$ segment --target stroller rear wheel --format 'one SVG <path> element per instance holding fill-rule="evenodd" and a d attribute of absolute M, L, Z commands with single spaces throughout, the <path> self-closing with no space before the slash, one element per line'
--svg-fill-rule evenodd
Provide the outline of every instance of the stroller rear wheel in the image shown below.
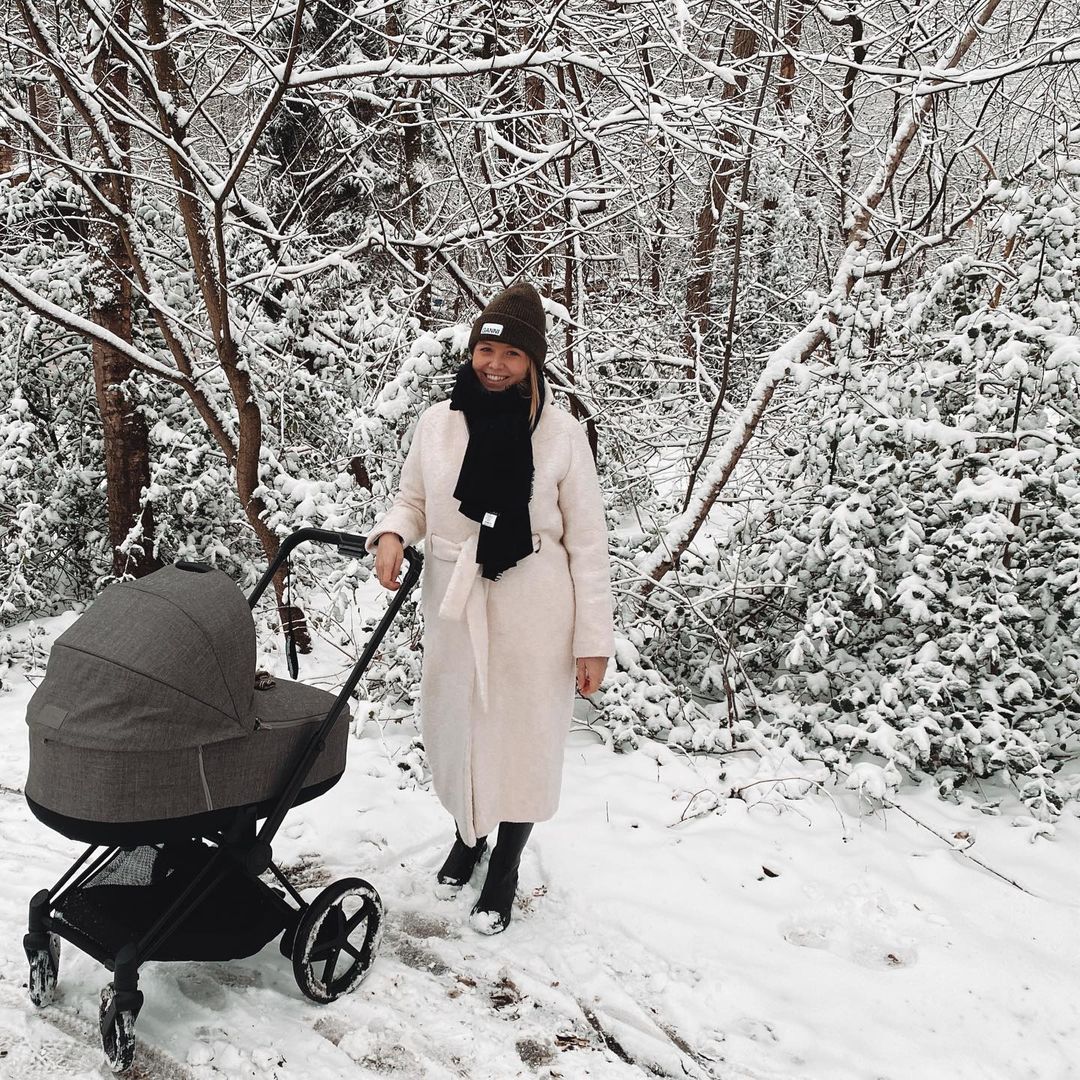
<path fill-rule="evenodd" d="M 378 892 L 367 882 L 358 878 L 345 878 L 330 884 L 314 900 L 300 918 L 293 941 L 292 956 L 294 975 L 301 991 L 316 1003 L 328 1003 L 359 985 L 369 971 L 380 941 L 383 907 Z"/>
<path fill-rule="evenodd" d="M 47 945 L 29 952 L 29 970 L 28 985 L 29 995 L 34 1005 L 38 1007 L 49 1006 L 54 1000 L 58 974 L 60 947 L 60 938 L 51 932 L 47 936 Z"/>

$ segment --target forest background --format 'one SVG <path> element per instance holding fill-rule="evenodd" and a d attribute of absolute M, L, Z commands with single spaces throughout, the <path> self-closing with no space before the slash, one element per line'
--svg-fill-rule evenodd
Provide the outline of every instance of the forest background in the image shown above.
<path fill-rule="evenodd" d="M 695 754 L 778 750 L 859 780 L 859 768 L 880 796 L 909 777 L 931 776 L 944 797 L 1004 780 L 1034 815 L 1048 820 L 1080 793 L 1080 520 L 1077 515 L 1080 372 L 1077 218 L 1080 208 L 1080 34 L 1073 4 L 1055 0 L 850 3 L 608 0 L 434 3 L 277 0 L 4 0 L 0 109 L 0 611 L 5 626 L 83 606 L 110 580 L 180 558 L 209 560 L 249 584 L 286 532 L 304 525 L 359 532 L 387 505 L 418 413 L 448 393 L 472 320 L 492 293 L 524 274 L 548 299 L 552 395 L 588 428 L 610 515 L 620 645 L 589 719 L 620 750 L 654 739 Z M 308 552 L 277 582 L 280 617 L 301 641 L 313 630 L 352 650 L 340 630 L 370 567 Z M 418 682 L 418 615 L 413 604 L 367 676 L 382 719 L 411 713 Z M 0 635 L 0 677 L 34 642 Z"/>

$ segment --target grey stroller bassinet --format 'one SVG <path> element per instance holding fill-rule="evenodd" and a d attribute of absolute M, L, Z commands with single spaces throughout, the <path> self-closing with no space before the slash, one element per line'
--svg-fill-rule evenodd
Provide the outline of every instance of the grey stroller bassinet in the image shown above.
<path fill-rule="evenodd" d="M 99 1020 L 103 1048 L 114 1071 L 126 1069 L 135 1058 L 134 1024 L 143 1003 L 137 971 L 145 960 L 223 960 L 251 956 L 278 935 L 302 993 L 322 1004 L 355 987 L 366 976 L 378 947 L 383 906 L 375 889 L 361 878 L 340 878 L 307 903 L 273 861 L 271 843 L 288 810 L 325 792 L 342 776 L 348 740 L 348 700 L 401 605 L 419 578 L 423 559 L 410 547 L 408 572 L 337 696 L 293 681 L 255 678 L 256 638 L 251 610 L 296 545 L 309 540 L 333 545 L 349 557 L 365 557 L 364 537 L 306 528 L 287 538 L 248 601 L 226 575 L 205 565 L 180 563 L 137 581 L 112 584 L 53 645 L 44 679 L 27 707 L 30 749 L 26 797 L 33 814 L 52 829 L 90 845 L 56 884 L 32 897 L 24 948 L 30 965 L 28 985 L 32 1002 L 43 1007 L 52 1001 L 58 975 L 60 939 L 65 938 L 106 966 L 114 976 L 102 993 Z"/>
<path fill-rule="evenodd" d="M 250 606 L 234 582 L 219 570 L 180 563 L 139 580 L 111 585 L 53 645 L 44 679 L 29 704 L 30 763 L 25 792 L 33 811 L 51 827 L 72 838 L 86 842 L 153 843 L 212 823 L 215 812 L 268 800 L 279 793 L 299 749 L 336 701 L 333 694 L 286 679 L 256 690 L 256 637 Z M 317 794 L 335 784 L 346 765 L 347 711 L 331 732 L 303 786 Z"/>

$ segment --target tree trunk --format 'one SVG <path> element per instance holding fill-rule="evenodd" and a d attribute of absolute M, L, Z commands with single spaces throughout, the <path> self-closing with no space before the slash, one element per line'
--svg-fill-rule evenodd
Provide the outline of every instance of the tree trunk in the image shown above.
<path fill-rule="evenodd" d="M 404 99 L 394 103 L 393 114 L 397 121 L 402 152 L 402 166 L 410 234 L 414 238 L 425 224 L 425 187 L 420 178 L 427 171 L 423 169 L 423 118 L 418 101 L 421 90 L 421 83 L 417 81 L 409 87 L 403 82 L 400 89 Z M 431 291 L 429 275 L 429 257 L 427 249 L 417 243 L 410 252 L 417 280 L 428 280 L 421 288 L 416 309 L 422 328 L 429 329 L 431 321 Z M 402 36 L 399 4 L 391 4 L 386 8 L 385 25 L 388 40 L 392 41 Z"/>
<path fill-rule="evenodd" d="M 657 135 L 657 156 L 665 158 L 665 171 L 658 179 L 652 235 L 648 238 L 647 252 L 650 288 L 654 299 L 659 299 L 661 290 L 661 271 L 664 249 L 664 242 L 667 237 L 669 216 L 673 210 L 674 186 L 674 157 L 669 151 L 666 137 L 662 131 Z M 641 47 L 642 70 L 649 89 L 650 102 L 661 105 L 660 97 L 653 88 L 656 83 L 649 45 L 649 36 L 647 31 L 643 37 Z"/>
<path fill-rule="evenodd" d="M 96 339 L 91 346 L 97 402 L 102 421 L 109 540 L 113 555 L 112 564 L 113 575 L 142 577 L 161 566 L 155 551 L 155 529 L 152 505 L 143 497 L 150 484 L 150 457 L 147 425 L 124 387 L 134 371 L 134 363 L 118 349 Z M 88 254 L 95 268 L 90 317 L 93 322 L 125 342 L 132 342 L 132 267 L 119 232 L 112 223 L 100 216 L 92 217 L 88 238 Z M 129 93 L 127 69 L 104 38 L 94 65 L 94 76 L 99 85 L 107 84 L 121 99 Z M 122 213 L 130 213 L 130 161 L 122 173 L 98 176 L 98 182 Z M 130 23 L 131 0 L 120 0 L 112 14 L 118 27 L 125 33 Z M 118 123 L 112 131 L 116 144 L 126 158 L 130 145 L 130 132 Z M 125 543 L 135 528 L 140 539 L 125 550 Z"/>
<path fill-rule="evenodd" d="M 784 50 L 780 62 L 776 107 L 779 115 L 783 116 L 791 114 L 795 84 L 796 66 L 795 55 L 800 43 L 803 26 L 810 0 L 791 0 L 788 12 L 783 39 Z"/>
<path fill-rule="evenodd" d="M 725 156 L 711 159 L 709 183 L 703 205 L 698 214 L 691 268 L 686 291 L 686 330 L 683 340 L 684 353 L 691 362 L 698 352 L 698 343 L 707 333 L 711 322 L 714 255 L 719 237 L 722 214 L 727 201 L 728 189 L 738 166 L 734 156 L 739 139 L 737 131 L 731 126 L 720 131 L 719 139 L 729 149 Z M 735 27 L 732 50 L 733 58 L 740 60 L 749 59 L 756 51 L 758 39 L 756 30 L 742 25 Z M 723 101 L 728 102 L 745 92 L 748 78 L 743 73 L 736 78 L 736 85 L 726 84 L 721 96 Z M 693 364 L 687 364 L 687 375 L 693 374 Z"/>
<path fill-rule="evenodd" d="M 224 193 L 215 201 L 213 223 L 209 223 L 202 204 L 194 194 L 198 189 L 189 161 L 179 149 L 170 148 L 168 155 L 195 277 L 204 303 L 217 358 L 225 375 L 237 412 L 238 424 L 235 455 L 230 462 L 235 471 L 236 489 L 246 518 L 270 563 L 276 557 L 281 543 L 266 521 L 266 504 L 257 492 L 259 485 L 258 469 L 262 444 L 262 417 L 246 364 L 241 363 L 237 341 L 233 334 L 226 280 L 223 203 Z M 175 53 L 168 45 L 168 14 L 163 0 L 140 0 L 149 40 L 154 47 L 153 58 L 159 93 L 156 103 L 161 130 L 168 134 L 175 148 L 182 147 L 187 137 L 178 120 L 177 105 L 185 99 Z M 310 638 L 302 612 L 285 604 L 285 567 L 276 574 L 273 582 L 285 630 L 292 629 L 299 651 L 310 652 Z M 303 17 L 303 0 L 292 17 L 299 22 Z M 294 31 L 290 55 L 295 55 L 298 27 Z"/>
<path fill-rule="evenodd" d="M 788 9 L 783 39 L 783 50 L 780 62 L 776 103 L 777 116 L 782 125 L 792 115 L 796 72 L 796 63 L 795 56 L 800 44 L 804 20 L 808 12 L 809 0 L 792 0 Z M 763 210 L 771 213 L 777 209 L 778 203 L 774 196 L 769 196 L 763 202 Z"/>

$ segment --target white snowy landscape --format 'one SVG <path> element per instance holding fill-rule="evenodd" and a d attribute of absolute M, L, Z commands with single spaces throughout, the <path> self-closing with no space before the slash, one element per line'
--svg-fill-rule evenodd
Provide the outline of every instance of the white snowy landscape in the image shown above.
<path fill-rule="evenodd" d="M 375 884 L 386 906 L 385 937 L 370 974 L 356 992 L 320 1007 L 302 997 L 275 943 L 248 960 L 226 963 L 148 963 L 140 973 L 147 1000 L 137 1024 L 136 1080 L 329 1080 L 333 1078 L 593 1078 L 684 1077 L 745 1080 L 1069 1080 L 1080 1075 L 1080 822 L 1073 808 L 1054 825 L 1039 823 L 993 784 L 956 804 L 940 800 L 930 784 L 889 792 L 878 765 L 857 765 L 850 787 L 788 757 L 693 755 L 651 745 L 619 755 L 582 722 L 569 739 L 562 806 L 556 819 L 537 828 L 524 859 L 514 921 L 503 935 L 486 939 L 467 926 L 474 886 L 449 903 L 434 898 L 434 877 L 452 832 L 432 792 L 400 779 L 416 726 L 408 717 L 399 723 L 355 722 L 346 775 L 330 793 L 290 813 L 274 853 L 309 899 L 331 878 L 358 875 Z M 107 1076 L 97 1029 L 97 994 L 109 978 L 102 967 L 64 943 L 57 1002 L 39 1011 L 28 1001 L 22 940 L 29 896 L 54 882 L 80 850 L 33 819 L 20 792 L 28 763 L 23 709 L 41 672 L 10 669 L 0 699 L 0 1039 L 0 1075 L 7 1080 L 63 1080 Z M 301 677 L 328 688 L 342 672 L 325 650 L 303 661 Z M 40 622 L 48 641 L 72 620 L 63 617 Z"/>
<path fill-rule="evenodd" d="M 147 963 L 131 1080 L 579 1080 L 1080 1080 L 1080 28 L 1076 0 L 138 0 L 0 0 L 0 931 L 0 1078 L 98 1080 L 108 1074 L 97 1027 L 105 969 L 65 941 L 55 1002 L 34 1008 L 22 942 L 30 897 L 62 875 L 80 851 L 27 809 L 27 707 L 57 637 L 114 581 L 138 581 L 182 559 L 210 563 L 247 590 L 296 529 L 361 532 L 383 519 L 423 416 L 453 394 L 496 298 L 525 281 L 538 292 L 511 368 L 488 373 L 534 414 L 541 395 L 577 448 L 570 489 L 596 466 L 606 523 L 617 644 L 602 686 L 576 704 L 558 815 L 531 836 L 510 928 L 487 938 L 468 926 L 484 867 L 452 902 L 433 891 L 454 828 L 433 793 L 417 724 L 423 629 L 411 599 L 374 658 L 355 702 L 344 779 L 286 817 L 275 858 L 308 899 L 343 876 L 369 879 L 386 905 L 381 951 L 356 991 L 322 1007 L 303 996 L 276 942 L 241 962 Z M 301 551 L 257 615 L 260 665 L 286 680 L 285 627 L 301 653 L 301 680 L 335 691 L 387 599 L 361 560 Z M 534 469 L 522 436 L 517 457 L 490 450 L 484 461 L 518 466 L 518 512 L 550 458 Z M 213 806 L 199 739 L 191 739 L 205 803 Z"/>

